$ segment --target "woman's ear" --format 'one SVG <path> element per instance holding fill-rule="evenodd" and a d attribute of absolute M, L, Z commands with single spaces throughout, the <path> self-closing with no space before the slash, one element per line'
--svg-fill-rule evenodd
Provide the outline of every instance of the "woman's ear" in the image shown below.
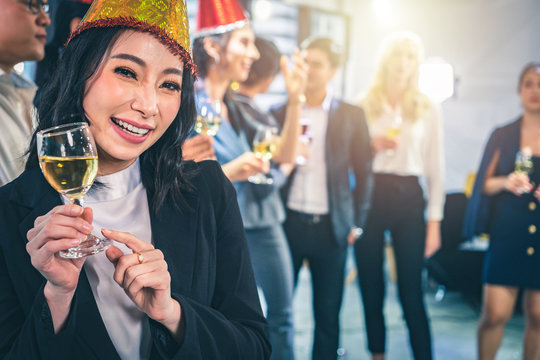
<path fill-rule="evenodd" d="M 207 54 L 213 59 L 215 63 L 219 63 L 220 61 L 220 51 L 221 49 L 218 43 L 209 37 L 207 37 L 203 39 L 203 47 Z"/>
<path fill-rule="evenodd" d="M 74 17 L 70 22 L 70 32 L 72 32 L 77 28 L 80 23 L 82 19 L 79 17 Z"/>

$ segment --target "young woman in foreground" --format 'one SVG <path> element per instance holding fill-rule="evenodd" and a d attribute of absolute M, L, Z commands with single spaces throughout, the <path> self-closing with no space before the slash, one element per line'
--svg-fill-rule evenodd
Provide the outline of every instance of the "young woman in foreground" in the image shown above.
<path fill-rule="evenodd" d="M 87 208 L 66 203 L 45 180 L 39 168 L 34 134 L 26 171 L 17 179 L 0 190 L 0 358 L 103 359 L 261 359 L 269 357 L 270 350 L 234 190 L 215 162 L 187 163 L 182 160 L 181 146 L 192 126 L 195 114 L 193 82 L 194 67 L 189 52 L 189 39 L 184 2 L 173 0 L 163 2 L 162 14 L 157 7 L 149 21 L 146 2 L 135 0 L 111 2 L 96 0 L 66 48 L 57 74 L 44 94 L 39 112 L 38 131 L 84 118 L 95 140 L 99 157 L 97 182 L 85 197 Z M 115 242 L 106 252 L 80 259 L 63 259 L 57 253 L 79 243 L 94 227 L 102 228 L 102 234 Z"/>

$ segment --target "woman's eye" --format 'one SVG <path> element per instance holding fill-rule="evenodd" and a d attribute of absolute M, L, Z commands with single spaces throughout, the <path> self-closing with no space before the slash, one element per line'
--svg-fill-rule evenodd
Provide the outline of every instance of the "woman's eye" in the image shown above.
<path fill-rule="evenodd" d="M 121 75 L 122 76 L 135 79 L 137 78 L 135 73 L 133 71 L 126 68 L 120 67 L 116 68 L 115 68 L 114 72 Z"/>
<path fill-rule="evenodd" d="M 167 90 L 178 91 L 181 89 L 179 85 L 177 83 L 173 82 L 166 82 L 162 84 L 161 87 L 167 89 Z"/>

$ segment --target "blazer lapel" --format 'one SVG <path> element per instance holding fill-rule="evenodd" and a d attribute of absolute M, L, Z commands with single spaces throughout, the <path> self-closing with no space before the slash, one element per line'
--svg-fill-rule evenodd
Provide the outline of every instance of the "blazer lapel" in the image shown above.
<path fill-rule="evenodd" d="M 333 172 L 331 168 L 332 164 L 332 158 L 336 155 L 333 153 L 334 145 L 334 141 L 338 139 L 337 134 L 341 130 L 340 127 L 339 108 L 339 104 L 336 99 L 332 99 L 330 107 L 328 113 L 328 120 L 326 134 L 325 152 L 325 156 L 327 168 L 327 177 L 328 181 L 330 180 Z"/>
<path fill-rule="evenodd" d="M 168 270 L 171 276 L 171 291 L 174 293 L 189 294 L 192 285 L 195 260 L 196 244 L 196 230 L 198 225 L 196 215 L 199 204 L 198 199 L 194 194 L 184 194 L 186 200 L 191 210 L 183 206 L 183 210 L 179 211 L 170 201 L 166 201 L 159 213 L 151 212 L 151 221 L 152 233 L 155 247 L 160 249 L 163 253 L 168 266 Z M 148 191 L 148 198 L 149 204 L 152 204 L 152 195 Z"/>

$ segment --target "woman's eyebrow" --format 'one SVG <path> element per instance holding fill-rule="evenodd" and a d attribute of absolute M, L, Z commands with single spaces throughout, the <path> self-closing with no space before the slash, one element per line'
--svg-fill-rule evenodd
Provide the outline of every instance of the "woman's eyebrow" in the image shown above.
<path fill-rule="evenodd" d="M 116 54 L 111 56 L 111 58 L 116 59 L 123 59 L 131 61 L 143 67 L 146 67 L 146 62 L 142 59 L 134 55 L 123 53 L 119 53 L 121 54 Z M 171 74 L 181 76 L 183 75 L 183 71 L 179 69 L 175 68 L 168 68 L 163 71 L 164 74 Z"/>
<path fill-rule="evenodd" d="M 145 67 L 146 65 L 145 61 L 138 57 L 133 55 L 124 53 L 119 53 L 121 54 L 117 54 L 110 57 L 116 59 L 123 59 L 132 61 L 141 66 Z"/>

